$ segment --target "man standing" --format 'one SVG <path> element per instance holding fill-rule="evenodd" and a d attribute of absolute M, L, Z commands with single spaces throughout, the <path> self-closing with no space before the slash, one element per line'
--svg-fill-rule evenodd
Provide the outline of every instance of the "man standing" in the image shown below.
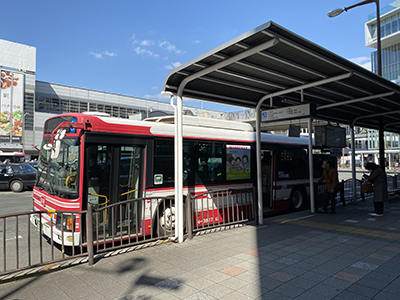
<path fill-rule="evenodd" d="M 322 166 L 324 170 L 322 176 L 317 183 L 318 185 L 325 181 L 325 191 L 324 198 L 323 200 L 321 213 L 327 213 L 327 208 L 330 200 L 331 204 L 331 208 L 330 213 L 335 215 L 336 211 L 335 212 L 336 204 L 336 194 L 335 189 L 338 183 L 338 173 L 336 169 L 330 166 L 330 164 L 328 160 L 324 160 Z"/>

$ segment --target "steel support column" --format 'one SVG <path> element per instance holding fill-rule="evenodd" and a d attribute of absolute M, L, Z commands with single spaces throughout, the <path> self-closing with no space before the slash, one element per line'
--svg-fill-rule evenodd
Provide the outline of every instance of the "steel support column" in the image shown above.
<path fill-rule="evenodd" d="M 385 157 L 385 151 L 384 132 L 384 127 L 383 116 L 380 116 L 379 119 L 379 164 L 383 171 L 385 171 L 386 162 Z"/>
<path fill-rule="evenodd" d="M 354 126 L 350 126 L 351 136 L 351 154 L 352 152 L 351 158 L 352 176 L 352 181 L 353 203 L 356 203 L 357 198 L 356 183 L 356 174 L 355 155 L 355 141 L 354 130 Z"/>
<path fill-rule="evenodd" d="M 314 176 L 313 172 L 314 168 L 313 160 L 313 156 L 312 149 L 313 151 L 312 131 L 312 120 L 311 116 L 308 120 L 308 126 L 309 142 L 308 146 L 309 160 L 309 170 L 310 190 L 310 199 L 311 213 L 315 213 L 315 201 L 314 182 Z"/>

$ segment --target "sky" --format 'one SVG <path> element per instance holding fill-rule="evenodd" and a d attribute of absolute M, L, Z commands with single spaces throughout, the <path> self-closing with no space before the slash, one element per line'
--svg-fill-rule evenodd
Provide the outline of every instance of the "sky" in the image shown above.
<path fill-rule="evenodd" d="M 161 94 L 164 81 L 171 70 L 268 21 L 272 21 L 330 51 L 370 69 L 371 53 L 374 49 L 365 46 L 364 24 L 368 21 L 368 15 L 376 11 L 376 7 L 374 3 L 354 8 L 334 18 L 328 18 L 327 13 L 332 9 L 346 7 L 361 1 L 341 0 L 288 0 L 284 1 L 268 0 L 261 1 L 257 0 L 209 0 L 131 1 L 116 0 L 112 1 L 94 0 L 67 1 L 22 0 L 2 2 L 2 27 L 0 38 L 6 40 L 36 47 L 37 54 L 36 69 L 36 80 L 155 100 L 170 101 Z M 184 104 L 209 109 L 227 111 L 237 111 L 241 108 L 222 106 L 210 103 L 184 99 Z M 380 0 L 381 9 L 395 0 Z"/>

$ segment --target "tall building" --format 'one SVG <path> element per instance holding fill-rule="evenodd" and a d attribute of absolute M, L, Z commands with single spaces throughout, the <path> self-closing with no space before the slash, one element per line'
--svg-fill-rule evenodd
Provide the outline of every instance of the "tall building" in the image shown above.
<path fill-rule="evenodd" d="M 400 84 L 400 0 L 398 0 L 381 9 L 380 13 L 381 29 L 382 66 L 382 77 Z M 365 24 L 365 39 L 367 47 L 377 48 L 377 24 L 376 13 L 368 15 L 368 20 Z M 374 51 L 371 55 L 372 72 L 377 73 L 377 51 Z"/>
<path fill-rule="evenodd" d="M 0 69 L 1 73 L 0 102 L 0 151 L 7 152 L 25 152 L 28 158 L 34 158 L 38 156 L 37 148 L 41 146 L 44 122 L 47 118 L 62 113 L 94 111 L 108 113 L 111 117 L 142 119 L 148 117 L 155 117 L 161 114 L 173 114 L 173 109 L 169 103 L 124 95 L 93 90 L 40 81 L 36 80 L 36 47 L 25 45 L 0 39 Z M 219 112 L 187 106 L 183 106 L 186 114 L 217 116 L 233 119 L 228 116 L 223 115 Z"/>

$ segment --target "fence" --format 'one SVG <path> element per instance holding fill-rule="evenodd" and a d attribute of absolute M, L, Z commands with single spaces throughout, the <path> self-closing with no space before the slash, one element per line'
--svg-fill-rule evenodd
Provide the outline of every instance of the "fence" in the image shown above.
<path fill-rule="evenodd" d="M 354 201 L 352 181 L 352 179 L 349 179 L 345 181 L 342 180 L 343 186 L 342 190 L 337 194 L 336 198 L 337 202 L 342 202 L 344 205 L 347 201 L 351 202 Z M 387 188 L 389 193 L 395 193 L 400 192 L 400 178 L 397 174 L 392 176 L 387 176 Z M 367 196 L 372 195 L 372 193 L 361 193 L 361 188 L 362 180 L 356 179 L 356 199 L 360 199 L 364 200 L 366 195 Z"/>
<path fill-rule="evenodd" d="M 224 191 L 211 191 L 197 195 L 189 195 L 186 203 L 186 207 L 188 222 L 187 230 L 189 238 L 192 238 L 192 233 L 207 229 L 223 226 L 246 222 L 255 219 L 254 191 L 238 190 L 226 190 Z"/>
<path fill-rule="evenodd" d="M 8 274 L 17 271 L 42 266 L 76 257 L 84 256 L 82 239 L 76 240 L 67 238 L 74 236 L 75 229 L 80 227 L 79 220 L 86 219 L 86 211 L 77 212 L 67 211 L 57 211 L 57 217 L 55 217 L 55 211 L 37 211 L 14 214 L 0 216 L 2 227 L 0 234 L 2 242 L 0 248 L 3 258 L 0 262 L 0 275 Z M 72 247 L 67 248 L 63 243 L 67 239 L 72 241 Z M 50 225 L 50 220 L 56 220 L 55 227 Z M 60 239 L 61 244 L 53 242 L 55 237 Z M 44 231 L 48 234 L 49 238 L 43 236 Z M 31 224 L 31 220 L 35 221 L 35 225 Z"/>

